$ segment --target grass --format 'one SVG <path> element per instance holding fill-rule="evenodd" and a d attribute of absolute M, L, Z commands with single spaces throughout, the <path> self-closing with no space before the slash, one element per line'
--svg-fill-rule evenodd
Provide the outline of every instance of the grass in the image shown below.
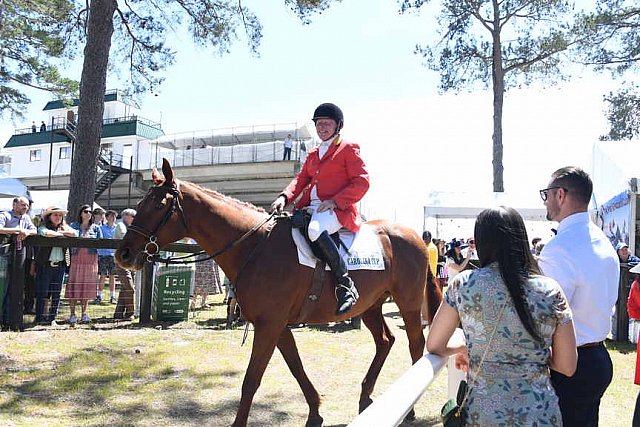
<path fill-rule="evenodd" d="M 243 328 L 225 329 L 224 308 L 219 297 L 210 297 L 211 309 L 192 312 L 190 321 L 176 324 L 158 324 L 149 328 L 140 328 L 132 322 L 115 323 L 106 321 L 91 325 L 48 327 L 35 327 L 21 333 L 0 333 L 0 425 L 17 426 L 180 426 L 203 425 L 223 426 L 232 424 L 239 399 L 241 385 L 251 348 L 251 333 L 242 347 Z M 323 398 L 321 410 L 326 426 L 346 426 L 356 414 L 361 381 L 373 355 L 374 347 L 367 329 L 358 330 L 342 324 L 331 327 L 293 329 L 308 374 Z M 249 421 L 250 426 L 299 426 L 304 424 L 307 411 L 303 396 L 280 355 L 276 352 L 266 372 L 253 404 Z M 635 345 L 611 343 L 609 347 L 614 361 L 614 381 L 608 390 L 601 406 L 601 426 L 629 426 L 637 389 L 633 384 Z M 376 387 L 377 395 L 385 390 L 410 364 L 405 335 L 394 304 L 385 304 L 388 319 L 397 338 Z M 446 395 L 446 373 L 442 373 L 416 406 L 417 421 L 405 425 L 417 426 L 441 425 L 437 415 Z"/>

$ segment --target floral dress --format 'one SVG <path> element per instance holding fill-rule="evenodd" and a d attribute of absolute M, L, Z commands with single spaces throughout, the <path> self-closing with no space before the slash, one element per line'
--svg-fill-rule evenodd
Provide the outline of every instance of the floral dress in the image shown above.
<path fill-rule="evenodd" d="M 562 420 L 557 397 L 551 383 L 549 368 L 550 348 L 556 327 L 573 319 L 565 296 L 557 282 L 544 276 L 533 276 L 529 279 L 526 296 L 534 321 L 544 342 L 535 341 L 521 323 L 500 273 L 497 263 L 486 267 L 458 274 L 446 292 L 445 301 L 458 311 L 470 355 L 469 381 L 470 391 L 466 404 L 467 410 L 466 426 L 562 426 Z M 495 333 L 476 379 L 478 366 L 495 328 Z M 504 312 L 498 324 L 503 305 Z"/>

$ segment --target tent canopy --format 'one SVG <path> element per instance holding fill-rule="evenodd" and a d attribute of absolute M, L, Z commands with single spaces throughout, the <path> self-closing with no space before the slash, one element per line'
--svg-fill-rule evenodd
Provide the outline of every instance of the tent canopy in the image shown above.
<path fill-rule="evenodd" d="M 0 198 L 10 198 L 20 196 L 29 196 L 28 187 L 19 180 L 15 178 L 0 178 Z"/>
<path fill-rule="evenodd" d="M 424 207 L 424 218 L 475 218 L 483 210 L 490 207 L 502 205 L 512 207 L 518 211 L 525 220 L 540 221 L 546 221 L 546 209 L 540 199 L 530 194 L 506 193 L 489 193 L 475 192 L 471 193 L 461 192 L 453 192 L 433 191 L 428 194 L 426 203 Z"/>

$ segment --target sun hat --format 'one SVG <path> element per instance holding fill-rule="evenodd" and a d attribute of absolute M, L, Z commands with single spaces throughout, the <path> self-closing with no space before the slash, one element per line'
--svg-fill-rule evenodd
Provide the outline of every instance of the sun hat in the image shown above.
<path fill-rule="evenodd" d="M 43 218 L 55 212 L 57 213 L 61 213 L 65 215 L 69 212 L 57 206 L 50 206 L 46 208 L 42 214 Z"/>
<path fill-rule="evenodd" d="M 620 250 L 625 247 L 629 247 L 627 243 L 621 241 L 616 244 L 615 249 L 616 251 Z"/>

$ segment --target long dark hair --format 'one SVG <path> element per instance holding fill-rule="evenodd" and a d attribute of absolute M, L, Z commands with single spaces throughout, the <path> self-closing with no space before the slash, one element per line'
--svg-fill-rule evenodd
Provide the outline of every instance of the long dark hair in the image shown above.
<path fill-rule="evenodd" d="M 464 256 L 460 253 L 456 253 L 455 249 L 456 247 L 460 247 L 461 249 L 461 243 L 455 239 L 454 238 L 450 244 L 450 248 L 445 252 L 445 256 L 451 258 L 457 265 L 461 265 L 464 261 Z"/>
<path fill-rule="evenodd" d="M 82 225 L 82 214 L 84 210 L 88 210 L 91 211 L 91 216 L 89 222 L 89 228 L 94 223 L 93 212 L 90 205 L 86 204 L 83 204 L 78 211 L 76 220 L 77 220 L 78 225 Z"/>
<path fill-rule="evenodd" d="M 528 238 L 523 219 L 515 209 L 509 207 L 502 206 L 483 210 L 477 218 L 474 231 L 476 244 L 480 265 L 484 267 L 493 262 L 497 262 L 502 276 L 520 319 L 525 328 L 534 339 L 541 341 L 541 337 L 525 298 L 525 289 L 528 285 L 528 280 L 531 274 L 540 274 L 539 268 L 529 249 Z"/>

